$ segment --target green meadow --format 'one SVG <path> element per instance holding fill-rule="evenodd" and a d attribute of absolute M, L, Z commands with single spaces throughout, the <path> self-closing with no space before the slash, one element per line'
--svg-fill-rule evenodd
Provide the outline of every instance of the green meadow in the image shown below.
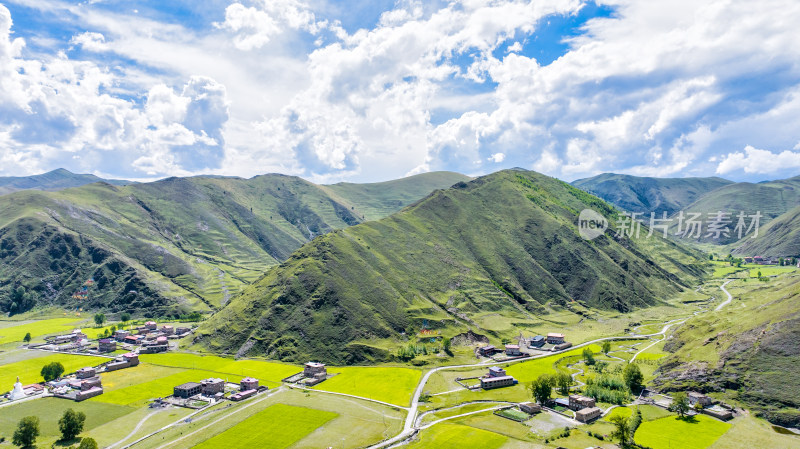
<path fill-rule="evenodd" d="M 22 343 L 24 337 L 28 332 L 34 338 L 45 335 L 50 335 L 73 330 L 82 319 L 74 317 L 68 318 L 58 318 L 41 320 L 30 323 L 16 325 L 0 328 L 0 345 L 8 343 L 17 342 Z"/>
<path fill-rule="evenodd" d="M 215 449 L 219 448 L 234 449 L 248 449 L 257 447 L 267 449 L 281 449 L 289 447 L 337 416 L 337 413 L 281 404 L 275 404 L 222 433 L 215 436 L 196 447 L 200 449 Z"/>
<path fill-rule="evenodd" d="M 420 433 L 419 439 L 407 447 L 412 448 L 451 449 L 462 449 L 466 447 L 472 447 L 484 449 L 496 449 L 501 447 L 508 441 L 507 437 L 493 432 L 463 425 L 448 423 L 442 423 L 425 430 Z"/>
<path fill-rule="evenodd" d="M 83 436 L 91 432 L 91 430 L 113 420 L 133 412 L 134 408 L 118 405 L 98 403 L 90 401 L 76 402 L 55 398 L 44 398 L 0 408 L 0 436 L 5 436 L 9 441 L 21 418 L 27 416 L 38 416 L 40 420 L 40 436 L 37 442 L 40 447 L 47 447 L 42 443 L 48 443 L 57 439 L 60 435 L 57 422 L 68 408 L 86 413 L 86 419 Z"/>
<path fill-rule="evenodd" d="M 414 391 L 422 375 L 421 371 L 417 369 L 389 367 L 330 367 L 328 373 L 338 373 L 337 375 L 320 384 L 316 388 L 327 391 L 349 394 L 385 402 L 405 407 L 409 405 Z"/>
<path fill-rule="evenodd" d="M 635 440 L 638 444 L 655 449 L 668 449 L 672 448 L 693 449 L 704 449 L 710 446 L 730 429 L 731 425 L 703 415 L 698 415 L 691 418 L 682 419 L 674 416 L 666 417 L 642 423 L 635 434 Z"/>
<path fill-rule="evenodd" d="M 94 366 L 106 361 L 109 359 L 88 356 L 65 354 L 53 354 L 42 352 L 42 354 L 49 354 L 40 357 L 19 361 L 5 365 L 0 365 L 0 392 L 5 391 L 10 391 L 18 375 L 22 384 L 30 384 L 44 381 L 40 374 L 41 368 L 45 365 L 52 362 L 60 362 L 65 368 L 65 373 L 69 373 L 86 366 Z"/>

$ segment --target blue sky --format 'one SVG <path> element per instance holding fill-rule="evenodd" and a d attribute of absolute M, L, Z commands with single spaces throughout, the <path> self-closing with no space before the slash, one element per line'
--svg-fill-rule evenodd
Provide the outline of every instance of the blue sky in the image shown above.
<path fill-rule="evenodd" d="M 797 45 L 800 4 L 790 1 L 692 1 L 466 0 L 449 2 L 288 0 L 122 1 L 0 0 L 0 175 L 33 174 L 60 167 L 110 177 L 140 180 L 201 174 L 251 176 L 272 171 L 296 175 L 319 182 L 385 180 L 433 170 L 450 170 L 476 175 L 512 167 L 530 168 L 568 181 L 609 171 L 646 176 L 717 176 L 753 182 L 800 174 L 800 49 Z"/>

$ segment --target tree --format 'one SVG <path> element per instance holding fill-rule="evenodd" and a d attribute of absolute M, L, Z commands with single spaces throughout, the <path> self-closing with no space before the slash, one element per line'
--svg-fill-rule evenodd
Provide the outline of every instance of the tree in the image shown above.
<path fill-rule="evenodd" d="M 30 332 L 29 332 L 24 336 L 23 341 L 26 343 L 30 342 L 32 338 Z"/>
<path fill-rule="evenodd" d="M 18 426 L 13 435 L 12 442 L 15 445 L 25 448 L 34 447 L 36 439 L 39 435 L 39 418 L 35 416 L 30 416 L 20 419 Z"/>
<path fill-rule="evenodd" d="M 682 392 L 679 392 L 673 395 L 673 401 L 669 408 L 669 410 L 678 414 L 682 419 L 690 409 L 690 405 L 686 393 Z"/>
<path fill-rule="evenodd" d="M 61 432 L 63 441 L 68 441 L 73 439 L 82 432 L 85 423 L 86 417 L 85 413 L 81 412 L 76 412 L 71 408 L 66 410 L 58 422 L 60 432 Z"/>
<path fill-rule="evenodd" d="M 620 415 L 615 415 L 610 418 L 610 421 L 615 425 L 615 429 L 610 434 L 611 438 L 620 440 L 620 446 L 624 448 L 629 447 L 630 433 L 630 425 L 628 419 Z"/>
<path fill-rule="evenodd" d="M 36 301 L 31 293 L 26 291 L 25 287 L 20 286 L 11 291 L 9 313 L 13 315 L 25 312 L 33 308 Z"/>
<path fill-rule="evenodd" d="M 132 316 L 128 313 L 122 313 L 120 317 L 120 318 L 122 322 L 126 322 L 130 321 L 131 317 Z"/>
<path fill-rule="evenodd" d="M 586 364 L 587 365 L 594 365 L 595 363 L 594 353 L 589 348 L 585 348 L 583 351 L 583 357 Z"/>
<path fill-rule="evenodd" d="M 40 373 L 44 380 L 48 382 L 55 379 L 59 378 L 63 374 L 65 370 L 63 365 L 59 362 L 51 362 L 51 363 L 44 365 Z"/>
<path fill-rule="evenodd" d="M 623 379 L 625 383 L 631 391 L 640 391 L 643 387 L 643 383 L 644 377 L 639 368 L 635 363 L 630 363 L 626 365 L 623 371 Z"/>
<path fill-rule="evenodd" d="M 553 382 L 552 377 L 546 374 L 541 374 L 538 378 L 531 382 L 529 387 L 532 395 L 538 403 L 545 404 L 551 398 Z"/>
<path fill-rule="evenodd" d="M 95 322 L 98 326 L 102 325 L 105 321 L 105 315 L 102 313 L 97 313 L 96 315 L 95 313 L 94 320 Z"/>
<path fill-rule="evenodd" d="M 569 395 L 570 389 L 574 383 L 572 376 L 568 373 L 564 371 L 559 371 L 555 376 L 554 381 L 559 393 L 563 395 Z"/>
<path fill-rule="evenodd" d="M 712 262 L 714 258 L 714 254 L 712 253 L 713 254 L 709 254 L 709 260 L 712 260 Z"/>
<path fill-rule="evenodd" d="M 611 343 L 608 341 L 604 341 L 602 345 L 602 352 L 607 355 L 610 352 L 611 348 Z"/>
<path fill-rule="evenodd" d="M 451 350 L 451 347 L 452 343 L 450 338 L 445 337 L 442 341 L 442 346 L 445 353 L 452 356 L 453 354 Z"/>
<path fill-rule="evenodd" d="M 82 439 L 80 444 L 77 449 L 98 449 L 98 446 L 95 440 L 87 437 Z"/>
<path fill-rule="evenodd" d="M 758 274 L 758 278 L 761 278 L 762 277 L 762 273 L 759 269 Z"/>

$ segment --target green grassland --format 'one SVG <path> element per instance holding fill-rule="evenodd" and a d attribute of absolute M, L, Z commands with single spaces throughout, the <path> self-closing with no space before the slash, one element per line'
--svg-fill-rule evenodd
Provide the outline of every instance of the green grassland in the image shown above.
<path fill-rule="evenodd" d="M 457 424 L 443 423 L 421 432 L 418 440 L 408 446 L 412 448 L 451 449 L 462 449 L 466 447 L 472 447 L 486 449 L 497 449 L 503 446 L 509 439 L 503 435 L 476 428 Z"/>
<path fill-rule="evenodd" d="M 706 449 L 730 429 L 731 425 L 714 419 L 704 415 L 697 415 L 687 419 L 683 419 L 676 417 L 667 417 L 642 423 L 635 434 L 635 441 L 639 444 L 656 449 L 666 449 L 678 447 L 688 449 Z"/>
<path fill-rule="evenodd" d="M 277 386 L 282 379 L 303 370 L 299 366 L 273 362 L 256 360 L 234 360 L 229 358 L 207 355 L 200 355 L 184 353 L 170 353 L 168 354 L 145 354 L 140 356 L 141 361 L 156 365 L 190 369 L 198 369 L 215 372 L 222 374 L 237 375 L 241 377 L 253 377 L 258 379 L 269 386 Z"/>
<path fill-rule="evenodd" d="M 269 449 L 281 449 L 289 447 L 329 421 L 335 418 L 338 414 L 330 412 L 281 404 L 276 404 L 257 414 L 228 430 L 195 447 L 205 449 L 227 448 L 234 449 L 238 448 L 247 449 L 258 447 Z"/>
<path fill-rule="evenodd" d="M 560 181 L 532 172 L 507 170 L 489 175 L 436 193 L 390 217 L 326 234 L 297 250 L 289 260 L 269 272 L 197 329 L 194 339 L 200 347 L 213 352 L 234 354 L 243 347 L 250 353 L 297 363 L 323 355 L 325 362 L 344 365 L 391 361 L 405 334 L 414 336 L 425 322 L 448 337 L 467 330 L 467 319 L 476 323 L 474 331 L 499 337 L 534 331 L 536 323 L 549 322 L 548 329 L 561 320 L 549 318 L 550 312 L 574 314 L 577 321 L 594 310 L 626 312 L 653 305 L 697 283 L 705 273 L 706 265 L 695 252 L 658 237 L 621 242 L 604 235 L 590 242 L 579 236 L 576 223 L 578 211 L 592 206 L 614 219 L 618 213 L 606 203 Z M 362 344 L 364 334 L 385 341 L 395 339 L 394 348 Z"/>
<path fill-rule="evenodd" d="M 15 342 L 22 343 L 24 336 L 29 332 L 34 340 L 37 337 L 65 332 L 73 330 L 80 321 L 83 321 L 79 318 L 72 317 L 70 318 L 57 318 L 42 320 L 21 324 L 12 324 L 15 322 L 7 322 L 8 326 L 0 327 L 0 345 Z"/>
<path fill-rule="evenodd" d="M 331 367 L 328 373 L 339 373 L 314 388 L 322 390 L 355 395 L 385 402 L 401 406 L 408 406 L 415 389 L 422 375 L 421 370 L 408 368 L 384 367 Z"/>
<path fill-rule="evenodd" d="M 65 368 L 65 372 L 69 373 L 86 366 L 94 366 L 99 364 L 108 360 L 108 359 L 87 356 L 67 354 L 57 354 L 41 353 L 46 355 L 30 359 L 21 360 L 10 364 L 0 365 L 0 391 L 10 391 L 18 375 L 22 384 L 30 384 L 44 381 L 40 374 L 41 368 L 45 365 L 52 362 L 60 362 Z"/>
<path fill-rule="evenodd" d="M 89 401 L 77 402 L 54 398 L 44 398 L 0 408 L 0 436 L 5 436 L 8 443 L 20 419 L 26 416 L 38 416 L 40 420 L 40 429 L 41 435 L 37 441 L 40 447 L 46 447 L 60 437 L 58 426 L 58 421 L 67 409 L 84 412 L 87 416 L 83 435 L 104 424 L 126 415 L 134 412 L 134 408 L 118 405 L 99 403 Z"/>

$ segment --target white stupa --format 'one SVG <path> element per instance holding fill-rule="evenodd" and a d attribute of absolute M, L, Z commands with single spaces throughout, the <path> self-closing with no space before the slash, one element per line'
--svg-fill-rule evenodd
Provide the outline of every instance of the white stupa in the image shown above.
<path fill-rule="evenodd" d="M 12 391 L 9 396 L 10 401 L 11 400 L 16 400 L 23 399 L 27 396 L 26 395 L 23 390 L 22 385 L 20 381 L 18 376 L 17 375 L 17 380 Z"/>

